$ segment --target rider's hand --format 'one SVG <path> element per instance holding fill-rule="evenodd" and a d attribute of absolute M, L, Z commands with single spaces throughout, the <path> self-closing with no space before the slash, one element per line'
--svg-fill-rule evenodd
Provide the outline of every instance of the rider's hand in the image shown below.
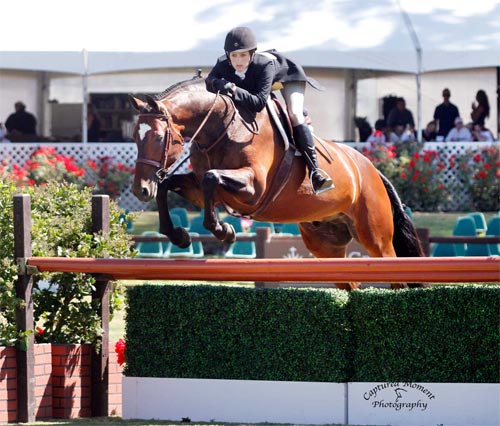
<path fill-rule="evenodd" d="M 233 83 L 229 82 L 224 85 L 225 92 L 229 94 L 234 95 L 234 94 L 236 90 L 236 85 Z"/>
<path fill-rule="evenodd" d="M 217 78 L 212 80 L 212 85 L 213 89 L 220 92 L 224 92 L 225 90 L 225 85 L 228 84 L 228 81 L 224 79 L 217 79 Z"/>

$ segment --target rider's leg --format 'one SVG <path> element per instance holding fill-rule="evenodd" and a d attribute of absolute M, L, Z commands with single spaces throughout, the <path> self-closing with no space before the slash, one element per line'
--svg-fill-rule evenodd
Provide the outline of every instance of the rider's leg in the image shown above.
<path fill-rule="evenodd" d="M 334 187 L 330 176 L 324 172 L 319 172 L 316 152 L 312 134 L 307 124 L 305 124 L 304 112 L 304 97 L 306 82 L 286 82 L 282 90 L 282 94 L 287 106 L 288 111 L 294 132 L 294 137 L 297 147 L 303 155 L 308 166 L 312 185 L 315 192 L 322 192 Z"/>

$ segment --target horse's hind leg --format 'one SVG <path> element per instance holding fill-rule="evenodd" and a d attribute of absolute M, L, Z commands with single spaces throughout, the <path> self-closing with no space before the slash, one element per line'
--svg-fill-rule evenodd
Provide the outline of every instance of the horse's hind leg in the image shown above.
<path fill-rule="evenodd" d="M 397 257 L 392 241 L 393 239 L 394 227 L 392 217 L 392 211 L 390 206 L 384 209 L 382 205 L 368 209 L 365 205 L 359 209 L 354 221 L 354 225 L 356 230 L 356 238 L 366 249 L 371 257 Z M 404 283 L 391 283 L 391 289 L 407 288 L 409 286 Z"/>
<path fill-rule="evenodd" d="M 304 244 L 313 255 L 318 258 L 346 258 L 347 245 L 352 238 L 348 228 L 344 223 L 335 223 L 325 222 L 316 224 L 306 223 L 300 223 L 299 227 Z M 344 283 L 335 283 L 337 288 L 349 291 L 353 289 L 359 288 L 359 283 L 349 282 Z"/>

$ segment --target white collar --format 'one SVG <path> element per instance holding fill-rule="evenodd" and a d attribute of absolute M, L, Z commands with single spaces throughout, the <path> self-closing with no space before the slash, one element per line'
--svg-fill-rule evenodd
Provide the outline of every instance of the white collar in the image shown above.
<path fill-rule="evenodd" d="M 245 78 L 247 69 L 243 72 L 241 72 L 235 71 L 235 75 L 236 75 L 242 79 L 243 81 Z"/>

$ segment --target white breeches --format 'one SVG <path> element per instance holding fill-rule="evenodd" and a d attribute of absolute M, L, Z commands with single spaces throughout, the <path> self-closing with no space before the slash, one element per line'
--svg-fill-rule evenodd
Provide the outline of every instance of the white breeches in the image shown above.
<path fill-rule="evenodd" d="M 304 112 L 304 102 L 306 85 L 306 81 L 294 81 L 284 83 L 281 93 L 285 101 L 292 126 L 294 127 L 301 124 L 305 123 Z"/>

